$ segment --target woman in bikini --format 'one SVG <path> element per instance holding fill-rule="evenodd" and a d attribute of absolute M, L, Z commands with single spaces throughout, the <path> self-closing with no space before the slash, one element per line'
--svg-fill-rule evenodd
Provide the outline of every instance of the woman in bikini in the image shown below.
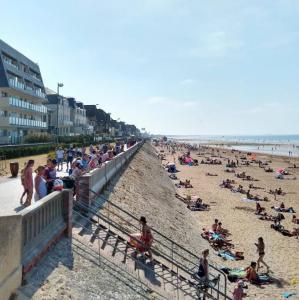
<path fill-rule="evenodd" d="M 257 272 L 258 272 L 261 266 L 260 267 L 260 263 L 264 264 L 267 268 L 267 273 L 269 270 L 269 266 L 265 263 L 263 259 L 265 255 L 265 245 L 262 237 L 259 237 L 258 239 L 258 243 L 255 243 L 259 257 L 257 261 Z"/>

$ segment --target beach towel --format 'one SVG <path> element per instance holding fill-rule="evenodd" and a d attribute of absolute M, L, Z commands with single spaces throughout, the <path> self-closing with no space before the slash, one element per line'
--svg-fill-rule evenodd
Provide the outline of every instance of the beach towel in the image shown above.
<path fill-rule="evenodd" d="M 257 201 L 253 199 L 243 198 L 242 197 L 242 201 L 244 202 L 253 203 L 251 202 L 255 202 Z"/>
<path fill-rule="evenodd" d="M 285 292 L 281 295 L 286 299 L 287 299 L 295 295 L 298 295 L 294 292 Z"/>
<path fill-rule="evenodd" d="M 226 250 L 221 250 L 218 252 L 218 256 L 219 256 L 226 260 L 240 260 L 244 259 L 244 256 L 237 256 L 234 254 Z"/>
<path fill-rule="evenodd" d="M 222 250 L 218 252 L 218 256 L 219 256 L 226 260 L 236 260 L 236 258 L 233 254 L 226 251 L 222 251 Z"/>

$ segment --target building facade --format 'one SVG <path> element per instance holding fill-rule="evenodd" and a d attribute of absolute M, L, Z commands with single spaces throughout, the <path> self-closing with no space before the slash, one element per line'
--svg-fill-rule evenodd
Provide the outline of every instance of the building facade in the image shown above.
<path fill-rule="evenodd" d="M 73 129 L 73 123 L 71 119 L 71 109 L 69 103 L 68 98 L 62 96 L 57 94 L 50 94 L 49 90 L 47 90 L 48 95 L 47 93 L 48 103 L 47 105 L 49 113 L 48 115 L 49 125 L 49 132 L 54 135 L 63 136 L 70 136 Z M 58 111 L 58 116 L 57 114 Z"/>
<path fill-rule="evenodd" d="M 71 121 L 73 122 L 73 126 L 71 130 L 71 135 L 78 135 L 87 134 L 88 125 L 87 124 L 86 110 L 82 102 L 78 102 L 73 98 L 68 98 L 71 114 Z"/>
<path fill-rule="evenodd" d="M 33 134 L 46 134 L 48 130 L 47 117 L 47 109 L 46 105 L 47 101 L 45 90 L 40 70 L 38 65 L 4 42 L 0 39 L 0 144 L 8 144 L 21 143 L 26 141 L 26 136 Z"/>

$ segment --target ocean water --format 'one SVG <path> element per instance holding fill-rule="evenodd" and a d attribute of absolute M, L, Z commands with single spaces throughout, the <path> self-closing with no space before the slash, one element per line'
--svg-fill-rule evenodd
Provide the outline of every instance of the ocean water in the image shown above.
<path fill-rule="evenodd" d="M 169 139 L 176 140 L 180 142 L 184 142 L 192 144 L 210 145 L 219 146 L 227 148 L 234 149 L 242 151 L 246 151 L 271 154 L 274 155 L 282 155 L 286 156 L 299 157 L 299 135 L 260 135 L 226 136 L 218 136 L 196 135 L 174 135 L 172 136 L 168 136 Z"/>

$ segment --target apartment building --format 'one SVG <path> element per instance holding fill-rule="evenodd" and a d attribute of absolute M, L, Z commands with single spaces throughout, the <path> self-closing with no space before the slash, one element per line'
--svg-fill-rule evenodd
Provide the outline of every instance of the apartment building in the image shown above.
<path fill-rule="evenodd" d="M 79 102 L 74 99 L 76 98 L 68 98 L 70 108 L 71 112 L 71 121 L 73 122 L 73 126 L 71 131 L 71 135 L 77 135 L 86 134 L 87 132 L 88 125 L 87 124 L 86 110 L 82 102 Z"/>
<path fill-rule="evenodd" d="M 49 126 L 49 130 L 51 134 L 61 136 L 70 136 L 73 129 L 73 122 L 71 119 L 71 110 L 68 98 L 57 94 L 48 89 L 47 88 L 47 92 L 48 104 L 47 104 L 49 115 L 48 114 Z"/>
<path fill-rule="evenodd" d="M 41 133 L 46 133 L 48 129 L 47 120 L 47 109 L 46 105 L 47 101 L 45 90 L 39 66 L 28 58 L 1 40 L 0 41 L 0 144 L 12 144 L 24 142 L 26 135 Z"/>

